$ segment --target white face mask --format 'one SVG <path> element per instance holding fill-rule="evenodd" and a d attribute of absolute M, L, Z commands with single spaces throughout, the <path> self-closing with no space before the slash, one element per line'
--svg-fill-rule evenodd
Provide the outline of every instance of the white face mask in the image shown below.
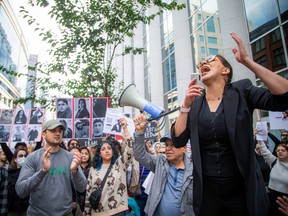
<path fill-rule="evenodd" d="M 17 164 L 21 167 L 22 167 L 26 159 L 25 157 L 22 157 L 17 159 Z"/>

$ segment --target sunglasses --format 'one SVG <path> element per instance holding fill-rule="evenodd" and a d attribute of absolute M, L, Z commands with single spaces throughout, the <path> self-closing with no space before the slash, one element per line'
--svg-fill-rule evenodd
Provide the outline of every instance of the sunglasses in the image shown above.
<path fill-rule="evenodd" d="M 282 138 L 284 135 L 284 137 L 288 137 L 288 134 L 281 134 Z"/>
<path fill-rule="evenodd" d="M 218 55 L 211 55 L 209 56 L 208 56 L 203 60 L 197 65 L 197 69 L 200 69 L 202 67 L 203 63 L 204 60 L 205 63 L 209 63 L 213 61 L 214 61 L 217 56 Z"/>

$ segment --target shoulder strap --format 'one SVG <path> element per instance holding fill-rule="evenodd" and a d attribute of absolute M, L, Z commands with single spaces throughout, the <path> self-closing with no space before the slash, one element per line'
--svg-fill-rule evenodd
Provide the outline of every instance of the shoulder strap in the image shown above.
<path fill-rule="evenodd" d="M 277 161 L 277 159 L 276 159 L 272 162 L 271 167 L 271 169 L 274 167 Z"/>
<path fill-rule="evenodd" d="M 107 170 L 107 171 L 104 177 L 102 182 L 101 183 L 100 189 L 102 190 L 103 188 L 107 178 L 110 172 L 113 165 L 112 163 L 111 163 Z"/>

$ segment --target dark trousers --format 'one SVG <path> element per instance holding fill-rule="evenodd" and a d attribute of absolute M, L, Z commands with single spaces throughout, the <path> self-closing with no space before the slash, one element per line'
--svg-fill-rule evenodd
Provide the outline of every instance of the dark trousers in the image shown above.
<path fill-rule="evenodd" d="M 201 216 L 240 216 L 249 215 L 246 203 L 246 199 L 244 182 L 241 177 L 229 178 L 224 178 L 203 176 L 203 197 L 201 211 Z"/>

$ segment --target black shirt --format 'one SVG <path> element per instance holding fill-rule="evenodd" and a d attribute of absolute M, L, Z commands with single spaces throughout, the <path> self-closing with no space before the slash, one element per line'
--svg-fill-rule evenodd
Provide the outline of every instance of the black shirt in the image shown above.
<path fill-rule="evenodd" d="M 241 176 L 238 168 L 236 162 L 230 143 L 226 127 L 224 113 L 223 102 L 222 100 L 216 112 L 211 112 L 208 105 L 207 101 L 203 100 L 199 118 L 199 132 L 200 149 L 202 165 L 202 171 L 204 175 L 211 176 L 219 176 L 224 177 Z"/>

